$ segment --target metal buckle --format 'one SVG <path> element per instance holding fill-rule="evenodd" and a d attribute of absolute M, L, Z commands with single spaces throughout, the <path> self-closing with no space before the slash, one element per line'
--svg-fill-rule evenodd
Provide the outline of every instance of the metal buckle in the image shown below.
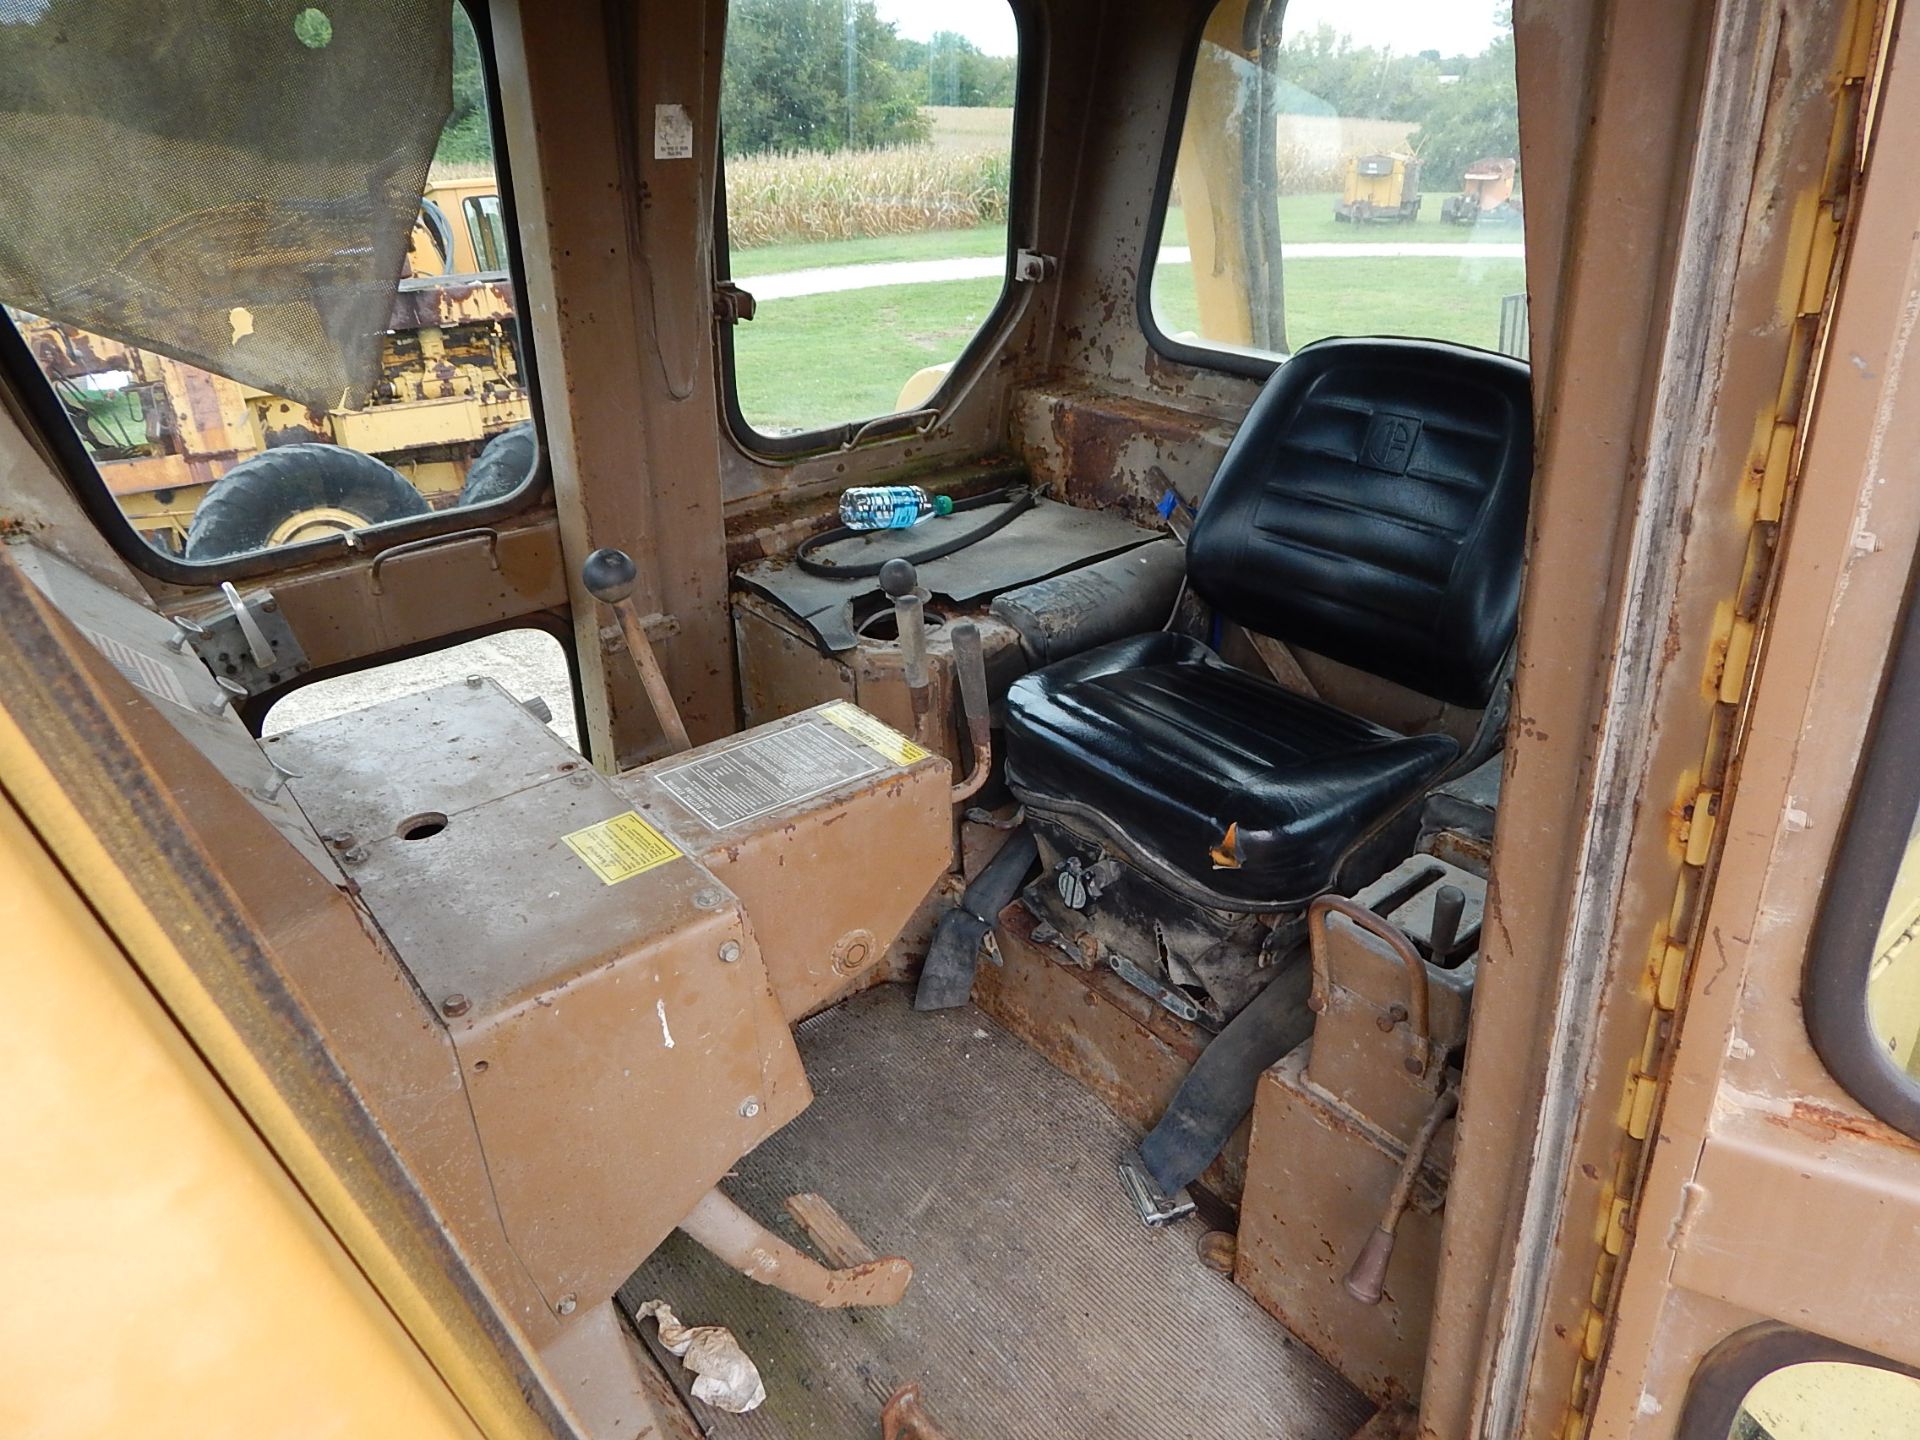
<path fill-rule="evenodd" d="M 1168 1197 L 1147 1171 L 1137 1152 L 1131 1152 L 1118 1162 L 1118 1171 L 1122 1182 L 1142 1222 L 1150 1228 L 1164 1227 L 1194 1212 L 1195 1205 L 1187 1189 L 1183 1187 Z"/>

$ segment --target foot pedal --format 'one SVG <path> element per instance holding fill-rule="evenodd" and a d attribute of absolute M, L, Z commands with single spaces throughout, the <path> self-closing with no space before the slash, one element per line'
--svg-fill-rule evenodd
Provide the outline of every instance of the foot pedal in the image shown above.
<path fill-rule="evenodd" d="M 1195 1205 L 1187 1189 L 1183 1187 L 1170 1196 L 1155 1182 L 1135 1151 L 1122 1159 L 1118 1165 L 1120 1178 L 1142 1222 L 1150 1228 L 1158 1228 L 1172 1223 L 1194 1212 Z"/>

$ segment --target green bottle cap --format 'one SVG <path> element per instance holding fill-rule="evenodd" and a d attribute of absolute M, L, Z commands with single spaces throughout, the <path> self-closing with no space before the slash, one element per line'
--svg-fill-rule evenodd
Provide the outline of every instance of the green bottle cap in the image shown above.
<path fill-rule="evenodd" d="M 943 494 L 935 497 L 933 501 L 934 513 L 939 516 L 948 516 L 954 511 L 954 503 L 951 497 Z"/>

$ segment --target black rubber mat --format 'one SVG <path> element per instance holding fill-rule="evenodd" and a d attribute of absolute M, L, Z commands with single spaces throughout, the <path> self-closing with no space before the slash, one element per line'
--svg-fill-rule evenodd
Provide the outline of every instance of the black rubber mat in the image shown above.
<path fill-rule="evenodd" d="M 878 1252 L 908 1256 L 917 1273 L 905 1300 L 893 1310 L 820 1311 L 747 1280 L 675 1234 L 621 1292 L 629 1307 L 664 1297 L 686 1324 L 727 1324 L 762 1370 L 768 1401 L 744 1417 L 700 1410 L 714 1437 L 878 1438 L 880 1405 L 900 1382 L 919 1380 L 929 1409 L 961 1440 L 1329 1440 L 1350 1435 L 1371 1413 L 1369 1404 L 1226 1279 L 1196 1260 L 1197 1220 L 1150 1232 L 1133 1216 L 1114 1169 L 1133 1137 L 1103 1105 L 971 1007 L 928 1015 L 911 1011 L 906 990 L 887 985 L 801 1025 L 798 1039 L 818 1098 L 810 1109 L 744 1160 L 724 1187 L 740 1204 L 804 1249 L 808 1244 L 781 1207 L 786 1194 L 819 1191 Z"/>

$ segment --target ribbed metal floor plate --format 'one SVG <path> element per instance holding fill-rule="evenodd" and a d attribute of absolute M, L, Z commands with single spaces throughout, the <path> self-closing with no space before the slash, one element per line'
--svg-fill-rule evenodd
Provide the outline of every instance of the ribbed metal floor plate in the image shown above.
<path fill-rule="evenodd" d="M 799 1043 L 818 1098 L 810 1109 L 745 1159 L 725 1188 L 743 1206 L 804 1249 L 808 1244 L 781 1207 L 786 1194 L 818 1190 L 877 1251 L 908 1256 L 917 1273 L 905 1300 L 894 1310 L 820 1311 L 746 1280 L 675 1234 L 621 1292 L 630 1307 L 655 1296 L 668 1300 L 685 1323 L 729 1325 L 760 1368 L 769 1394 L 764 1407 L 743 1417 L 701 1412 L 722 1440 L 878 1437 L 880 1405 L 899 1383 L 919 1379 L 929 1409 L 961 1440 L 1333 1440 L 1350 1435 L 1371 1413 L 1368 1403 L 1233 1285 L 1197 1262 L 1198 1220 L 1148 1232 L 1129 1211 L 1114 1166 L 1135 1137 L 1100 1103 L 975 1009 L 915 1014 L 904 989 L 887 985 L 801 1025 Z"/>

